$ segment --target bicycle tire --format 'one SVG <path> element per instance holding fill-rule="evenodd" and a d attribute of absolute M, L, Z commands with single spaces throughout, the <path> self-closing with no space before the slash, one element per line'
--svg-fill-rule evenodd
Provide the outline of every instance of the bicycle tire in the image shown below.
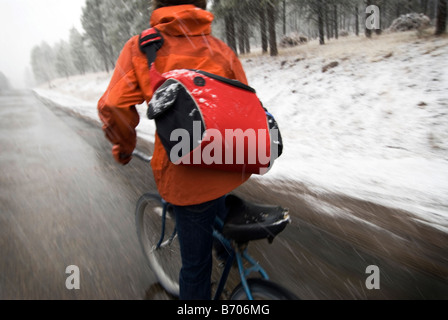
<path fill-rule="evenodd" d="M 145 194 L 139 199 L 136 209 L 136 223 L 137 233 L 141 247 L 149 265 L 161 286 L 170 294 L 177 297 L 179 296 L 179 275 L 182 263 L 181 264 L 180 246 L 176 235 L 173 240 L 169 238 L 174 234 L 176 221 L 172 211 L 168 208 L 166 216 L 164 241 L 158 249 L 157 246 L 160 240 L 162 231 L 162 214 L 164 205 L 161 196 L 154 194 Z"/>
<path fill-rule="evenodd" d="M 300 300 L 298 297 L 285 288 L 273 282 L 266 280 L 265 279 L 253 279 L 248 279 L 247 282 L 251 292 L 254 300 Z M 234 290 L 230 296 L 230 300 L 249 300 L 241 282 Z"/>

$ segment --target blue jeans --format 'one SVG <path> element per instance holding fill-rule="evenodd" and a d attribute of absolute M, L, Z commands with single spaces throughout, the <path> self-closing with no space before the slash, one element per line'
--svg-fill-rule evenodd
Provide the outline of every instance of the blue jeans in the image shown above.
<path fill-rule="evenodd" d="M 179 278 L 181 300 L 211 300 L 211 294 L 212 252 L 214 242 L 213 233 L 213 227 L 217 216 L 224 218 L 226 214 L 225 197 L 198 205 L 182 207 L 173 205 L 176 216 L 176 222 L 182 260 L 182 266 Z"/>

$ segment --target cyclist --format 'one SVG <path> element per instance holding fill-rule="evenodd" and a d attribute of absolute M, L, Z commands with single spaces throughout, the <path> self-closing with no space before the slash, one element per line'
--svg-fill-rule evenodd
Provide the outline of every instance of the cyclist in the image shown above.
<path fill-rule="evenodd" d="M 182 267 L 179 280 L 180 288 L 180 299 L 195 300 L 211 300 L 212 249 L 213 245 L 212 227 L 217 215 L 223 217 L 226 211 L 224 196 L 244 183 L 250 178 L 250 174 L 220 171 L 182 166 L 171 163 L 157 135 L 151 165 L 158 191 L 163 198 L 174 206 L 182 259 Z M 206 10 L 207 0 L 155 0 L 150 24 L 161 32 L 165 40 L 163 47 L 159 50 L 155 64 L 158 71 L 162 73 L 175 69 L 199 69 L 248 84 L 247 79 L 241 63 L 235 53 L 225 44 L 211 35 L 211 27 L 214 17 L 212 13 Z M 115 70 L 108 88 L 98 103 L 99 116 L 104 125 L 103 129 L 107 137 L 113 144 L 112 152 L 115 160 L 124 165 L 130 162 L 132 153 L 136 145 L 136 128 L 140 120 L 135 106 L 151 99 L 153 93 L 150 86 L 149 69 L 145 55 L 139 50 L 139 36 L 134 36 L 126 43 L 118 59 Z"/>

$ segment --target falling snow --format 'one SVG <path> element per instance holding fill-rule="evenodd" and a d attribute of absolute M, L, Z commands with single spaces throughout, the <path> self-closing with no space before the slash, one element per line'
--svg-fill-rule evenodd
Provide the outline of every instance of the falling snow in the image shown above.
<path fill-rule="evenodd" d="M 284 146 L 284 154 L 276 162 L 272 170 L 264 176 L 253 178 L 262 181 L 299 181 L 315 189 L 341 193 L 413 212 L 448 229 L 448 74 L 445 69 L 448 58 L 448 39 L 426 41 L 421 40 L 390 46 L 373 54 L 353 54 L 353 48 L 331 56 L 305 53 L 298 57 L 296 53 L 275 58 L 257 55 L 241 58 L 251 86 L 255 88 L 262 102 L 275 117 L 281 130 Z M 85 76 L 54 81 L 55 89 L 37 88 L 35 92 L 77 112 L 84 116 L 98 120 L 96 102 L 107 86 L 110 74 L 93 74 Z M 137 130 L 140 137 L 153 141 L 155 127 L 153 122 L 146 118 L 146 104 L 137 107 L 141 115 L 141 122 Z M 322 67 L 331 60 L 339 61 L 338 66 L 323 74 Z"/>

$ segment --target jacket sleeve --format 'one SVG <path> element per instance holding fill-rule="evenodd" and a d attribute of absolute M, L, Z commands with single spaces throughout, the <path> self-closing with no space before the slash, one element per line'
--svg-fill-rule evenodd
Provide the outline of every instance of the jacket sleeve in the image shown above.
<path fill-rule="evenodd" d="M 112 153 L 116 161 L 124 165 L 130 162 L 132 153 L 136 146 L 137 137 L 136 132 L 136 128 L 139 123 L 139 115 L 135 106 L 144 102 L 144 96 L 138 84 L 135 70 L 132 61 L 132 52 L 133 38 L 125 46 L 122 51 L 116 64 L 114 72 L 109 85 L 106 91 L 100 99 L 98 103 L 98 110 L 100 119 L 103 124 L 103 130 L 108 140 L 113 144 Z"/>

